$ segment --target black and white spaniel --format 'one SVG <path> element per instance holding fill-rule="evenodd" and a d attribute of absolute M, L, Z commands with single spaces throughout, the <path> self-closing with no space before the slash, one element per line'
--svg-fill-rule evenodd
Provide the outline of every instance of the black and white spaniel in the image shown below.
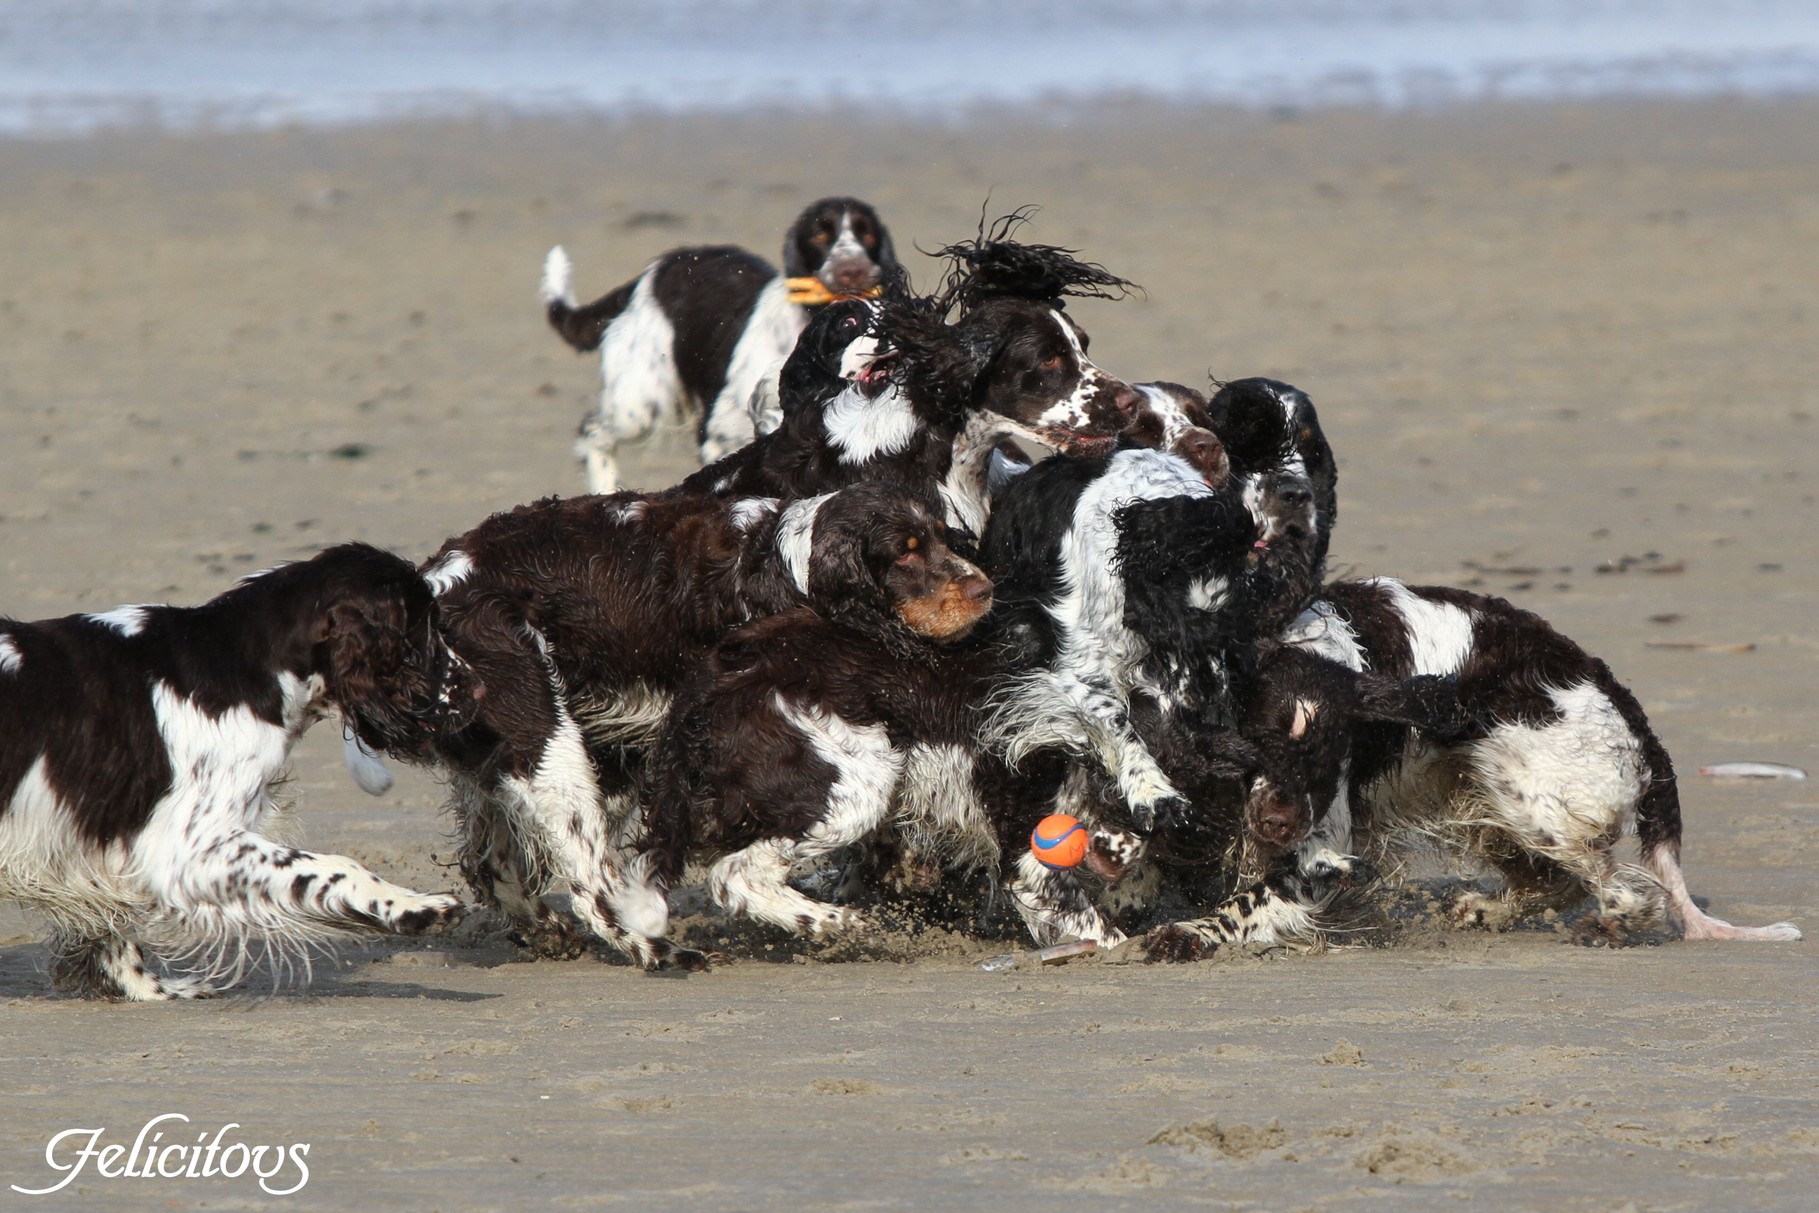
<path fill-rule="evenodd" d="M 781 508 L 775 499 L 722 500 L 689 494 L 617 495 L 545 500 L 496 515 L 443 546 L 423 568 L 436 592 L 452 644 L 488 683 L 487 697 L 469 727 L 443 740 L 438 757 L 451 773 L 452 805 L 462 830 L 461 868 L 482 901 L 501 911 L 529 944 L 550 955 L 577 954 L 582 946 L 545 895 L 569 894 L 572 912 L 589 934 L 614 944 L 646 965 L 700 965 L 701 958 L 643 949 L 654 910 L 625 883 L 623 858 L 640 828 L 636 807 L 644 754 L 660 728 L 674 691 L 730 626 L 801 603 L 797 574 L 811 545 L 812 502 Z"/>
<path fill-rule="evenodd" d="M 997 664 L 992 646 L 963 643 L 992 606 L 992 583 L 947 546 L 945 526 L 926 504 L 897 487 L 866 484 L 843 490 L 820 505 L 821 512 L 864 504 L 870 514 L 862 525 L 816 526 L 818 543 L 806 570 L 806 589 L 816 604 L 746 624 L 723 639 L 675 707 L 656 751 L 648 845 L 658 860 L 649 875 L 664 892 L 680 877 L 685 860 L 709 863 L 709 891 L 724 909 L 816 935 L 856 924 L 854 912 L 817 901 L 788 884 L 793 866 L 821 860 L 891 824 L 918 834 L 945 853 L 963 849 L 977 862 L 996 858 L 996 845 L 974 770 L 983 688 Z"/>
<path fill-rule="evenodd" d="M 425 576 L 436 588 L 452 643 L 488 684 L 488 693 L 471 727 L 443 741 L 439 756 L 453 773 L 454 807 L 464 830 L 462 868 L 483 900 L 501 910 L 537 948 L 553 954 L 573 953 L 579 945 L 543 898 L 564 893 L 583 928 L 647 965 L 700 966 L 704 958 L 661 941 L 664 904 L 651 892 L 632 850 L 643 829 L 640 794 L 646 759 L 673 701 L 726 632 L 743 623 L 812 603 L 838 615 L 845 590 L 812 570 L 840 565 L 899 498 L 925 501 L 899 486 L 879 482 L 789 503 L 770 498 L 723 499 L 686 493 L 552 499 L 495 516 L 447 545 L 426 565 Z"/>
<path fill-rule="evenodd" d="M 452 920 L 462 905 L 452 894 L 424 895 L 387 882 L 351 859 L 284 846 L 261 833 L 280 815 L 270 794 L 298 737 L 327 711 L 339 712 L 352 744 L 409 757 L 427 753 L 442 730 L 462 724 L 478 688 L 442 639 L 431 591 L 407 561 L 363 544 L 347 544 L 261 574 L 197 607 L 139 606 L 31 623 L 0 620 L 0 895 L 40 911 L 51 923 L 55 983 L 91 995 L 142 1000 L 196 997 L 242 976 L 256 944 L 293 952 L 333 932 L 368 928 L 410 935 Z"/>
<path fill-rule="evenodd" d="M 1255 645 L 1308 595 L 1306 568 L 1322 566 L 1336 477 L 1311 407 L 1301 393 L 1271 380 L 1245 380 L 1226 386 L 1212 403 L 1189 387 L 1163 382 L 1137 385 L 1141 398 L 1123 441 L 1159 450 L 1124 450 L 1108 461 L 1054 460 L 1025 475 L 1007 460 L 1000 463 L 1001 491 L 981 554 L 1009 616 L 1021 614 L 1042 639 L 1041 669 L 1015 679 L 1016 692 L 1002 696 L 996 731 L 1015 759 L 1052 745 L 1096 759 L 1076 768 L 1063 793 L 1069 811 L 1094 824 L 1098 873 L 1117 884 L 1098 898 L 1105 905 L 1140 911 L 1166 881 L 1177 893 L 1210 905 L 1228 896 L 1249 867 L 1243 788 L 1256 775 L 1257 753 L 1234 729 L 1232 689 L 1255 658 Z M 1117 941 L 1075 874 L 1047 872 L 1031 861 L 1019 882 L 1019 899 L 1047 906 L 1041 921 L 1102 942 Z M 1213 431 L 1219 424 L 1234 434 L 1235 452 Z M 1154 836 L 1143 842 L 1119 832 L 1124 825 Z"/>
<path fill-rule="evenodd" d="M 1237 836 L 1238 779 L 1250 771 L 1250 750 L 1231 728 L 1230 678 L 1251 652 L 1256 589 L 1251 560 L 1258 528 L 1235 482 L 1225 479 L 1207 450 L 1198 465 L 1168 452 L 1130 447 L 1095 459 L 1053 458 L 1009 479 L 996 499 L 981 547 L 981 562 L 998 586 L 999 630 L 1022 638 L 1034 655 L 996 690 L 986 735 L 1016 767 L 1059 751 L 1074 761 L 1056 804 L 1092 825 L 1091 872 L 1051 870 L 1022 854 L 1011 893 L 1039 943 L 1072 936 L 1111 945 L 1125 939 L 1108 912 L 1142 910 L 1157 889 L 1142 834 L 1169 839 Z M 1213 780 L 1230 785 L 1222 801 L 1209 803 L 1198 794 Z M 1201 850 L 1223 855 L 1228 842 L 1200 842 Z M 1117 887 L 1092 888 L 1095 876 Z"/>
<path fill-rule="evenodd" d="M 1132 701 L 1139 697 L 1213 726 L 1229 715 L 1226 658 L 1250 643 L 1251 587 L 1245 573 L 1258 528 L 1233 484 L 1213 486 L 1201 470 L 1168 452 L 1131 448 L 1097 459 L 1049 459 L 1011 480 L 995 503 L 981 548 L 981 561 L 998 586 L 1001 606 L 1037 637 L 1043 662 L 1005 695 L 996 727 L 1014 759 L 1051 746 L 1094 759 L 1112 776 L 1133 824 L 1144 831 L 1186 810 L 1183 799 L 1132 726 Z"/>
<path fill-rule="evenodd" d="M 1633 694 L 1600 662 L 1537 616 L 1494 597 L 1382 578 L 1332 584 L 1284 636 L 1289 650 L 1264 662 L 1243 731 L 1267 757 L 1268 778 L 1253 784 L 1252 798 L 1299 825 L 1298 871 L 1344 872 L 1360 852 L 1374 868 L 1410 835 L 1443 843 L 1503 875 L 1504 887 L 1493 896 L 1464 890 L 1450 908 L 1460 924 L 1504 927 L 1525 913 L 1594 903 L 1574 932 L 1580 943 L 1624 943 L 1666 919 L 1687 939 L 1799 940 L 1793 923 L 1741 928 L 1708 915 L 1691 900 L 1680 863 L 1681 811 L 1673 765 Z M 1317 906 L 1289 895 L 1273 906 L 1264 897 L 1249 938 L 1306 936 L 1317 930 Z M 1431 713 L 1410 709 L 1405 691 L 1427 676 L 1455 685 L 1460 726 L 1435 733 Z M 1204 921 L 1164 927 L 1157 939 L 1166 955 L 1195 955 L 1227 937 L 1220 923 Z M 1641 867 L 1618 862 L 1614 848 L 1628 828 L 1639 838 Z"/>
<path fill-rule="evenodd" d="M 890 235 L 872 207 L 853 197 L 829 197 L 809 205 L 792 224 L 785 235 L 782 274 L 762 258 L 735 246 L 686 247 L 663 253 L 638 276 L 584 307 L 576 303 L 570 283 L 572 271 L 567 254 L 559 245 L 547 257 L 541 291 L 551 326 L 578 351 L 601 350 L 603 385 L 599 405 L 584 421 L 577 446 L 591 492 L 610 493 L 619 489 L 618 446 L 646 438 L 660 420 L 697 418 L 701 461 L 710 462 L 750 441 L 754 434 L 750 405 L 756 386 L 788 356 L 813 306 L 875 291 L 885 274 L 899 269 Z"/>

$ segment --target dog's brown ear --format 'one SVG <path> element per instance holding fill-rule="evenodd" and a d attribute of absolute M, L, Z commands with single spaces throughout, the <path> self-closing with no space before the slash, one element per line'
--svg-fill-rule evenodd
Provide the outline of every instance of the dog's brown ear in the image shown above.
<path fill-rule="evenodd" d="M 819 614 L 837 621 L 848 622 L 879 614 L 888 609 L 887 597 L 866 557 L 864 536 L 854 528 L 818 528 L 808 569 L 808 598 Z"/>
<path fill-rule="evenodd" d="M 397 753 L 418 753 L 427 747 L 432 735 L 426 715 L 435 699 L 431 672 L 424 668 L 427 656 L 409 635 L 410 615 L 403 588 L 392 588 L 337 600 L 328 610 L 328 693 L 341 709 L 346 722 L 370 748 Z"/>
<path fill-rule="evenodd" d="M 1441 741 L 1455 739 L 1470 722 L 1458 699 L 1458 682 L 1457 678 L 1423 675 L 1401 680 L 1366 672 L 1358 674 L 1347 710 L 1356 719 L 1408 725 Z"/>

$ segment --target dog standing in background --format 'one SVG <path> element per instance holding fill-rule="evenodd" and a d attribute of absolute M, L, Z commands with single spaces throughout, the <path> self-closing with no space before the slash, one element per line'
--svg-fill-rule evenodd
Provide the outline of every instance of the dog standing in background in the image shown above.
<path fill-rule="evenodd" d="M 854 197 L 829 197 L 809 205 L 792 224 L 785 235 L 782 274 L 762 258 L 736 246 L 684 247 L 661 254 L 636 278 L 582 307 L 572 294 L 570 260 L 560 245 L 547 256 L 541 292 L 552 327 L 578 351 L 601 350 L 603 385 L 599 405 L 583 421 L 576 451 L 584 463 L 589 492 L 610 493 L 619 490 L 618 446 L 646 439 L 661 418 L 695 419 L 701 460 L 707 464 L 751 441 L 755 432 L 749 404 L 757 385 L 786 359 L 807 320 L 807 307 L 871 293 L 898 264 L 890 236 L 873 207 Z"/>

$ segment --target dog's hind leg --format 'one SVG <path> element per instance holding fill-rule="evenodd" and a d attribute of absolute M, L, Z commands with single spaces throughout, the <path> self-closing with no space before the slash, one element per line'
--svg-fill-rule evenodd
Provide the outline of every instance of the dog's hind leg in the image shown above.
<path fill-rule="evenodd" d="M 212 992 L 210 985 L 198 978 L 156 973 L 138 943 L 122 936 L 84 937 L 58 931 L 52 941 L 52 976 L 54 988 L 91 997 L 137 1001 L 156 1001 L 202 997 Z"/>
<path fill-rule="evenodd" d="M 618 491 L 620 480 L 619 464 L 616 456 L 617 440 L 607 427 L 599 412 L 590 414 L 584 419 L 574 448 L 577 456 L 582 461 L 584 476 L 589 493 L 610 494 Z M 600 408 L 609 407 L 603 401 Z"/>
<path fill-rule="evenodd" d="M 529 891 L 535 874 L 543 869 L 542 861 L 527 854 L 497 796 L 470 780 L 459 776 L 451 780 L 451 802 L 461 830 L 460 870 L 481 902 L 503 914 L 517 940 L 539 956 L 555 959 L 575 959 L 587 951 L 585 938 L 570 921 Z"/>
<path fill-rule="evenodd" d="M 542 860 L 547 887 L 532 893 L 567 891 L 571 896 L 570 910 L 586 929 L 648 968 L 664 967 L 706 968 L 705 955 L 676 947 L 661 937 L 667 925 L 667 907 L 645 882 L 628 882 L 623 871 L 627 856 L 612 844 L 599 777 L 579 726 L 569 710 L 560 676 L 544 653 L 543 659 L 548 679 L 553 724 L 531 769 L 501 778 L 498 789 L 529 852 Z"/>
<path fill-rule="evenodd" d="M 774 396 L 776 371 L 792 351 L 807 319 L 802 309 L 789 302 L 786 281 L 780 277 L 771 279 L 760 292 L 748 322 L 731 354 L 724 385 L 718 395 L 707 404 L 700 428 L 700 460 L 706 465 L 750 443 L 757 432 L 752 404 L 755 391 L 768 379 Z"/>
<path fill-rule="evenodd" d="M 893 747 L 883 725 L 856 726 L 814 708 L 777 700 L 779 715 L 801 735 L 814 755 L 831 769 L 834 777 L 820 803 L 800 805 L 814 824 L 797 836 L 777 835 L 758 841 L 715 862 L 710 872 L 710 892 L 722 907 L 798 931 L 819 934 L 854 926 L 859 918 L 854 911 L 815 901 L 786 883 L 794 863 L 820 858 L 866 838 L 889 818 L 907 758 Z"/>
<path fill-rule="evenodd" d="M 709 870 L 709 890 L 716 903 L 731 913 L 744 915 L 800 933 L 818 936 L 846 929 L 860 921 L 855 911 L 814 900 L 787 884 L 791 867 L 802 855 L 794 839 L 765 839 L 717 860 Z"/>
<path fill-rule="evenodd" d="M 584 460 L 590 493 L 611 493 L 620 489 L 617 447 L 646 439 L 662 416 L 677 413 L 686 406 L 686 397 L 676 365 L 674 329 L 656 299 L 651 276 L 640 279 L 625 309 L 606 330 L 601 344 L 602 392 L 597 409 L 584 420 L 575 452 Z"/>
<path fill-rule="evenodd" d="M 1622 944 L 1667 918 L 1667 897 L 1651 873 L 1618 864 L 1613 850 L 1650 783 L 1643 742 L 1602 689 L 1584 683 L 1551 693 L 1559 718 L 1544 724 L 1500 723 L 1469 748 L 1472 784 L 1469 815 L 1511 840 L 1519 850 L 1574 875 L 1599 904 L 1594 915 L 1581 923 L 1576 933 L 1579 942 Z"/>
<path fill-rule="evenodd" d="M 178 859 L 175 870 L 159 874 L 152 882 L 173 914 L 209 938 L 308 936 L 313 929 L 347 930 L 372 929 L 411 936 L 457 920 L 464 905 L 454 894 L 424 894 L 386 881 L 350 857 L 309 852 L 281 844 L 249 831 L 236 831 Z"/>
<path fill-rule="evenodd" d="M 1293 862 L 1241 892 L 1201 918 L 1175 922 L 1152 929 L 1144 939 L 1150 960 L 1191 961 L 1202 959 L 1224 945 L 1256 944 L 1266 947 L 1289 943 L 1311 941 L 1318 937 L 1317 915 L 1344 886 L 1366 874 L 1368 865 L 1352 856 L 1339 865 L 1320 859 L 1307 866 Z"/>
<path fill-rule="evenodd" d="M 451 804 L 460 818 L 463 835 L 462 869 L 481 896 L 506 914 L 531 945 L 546 955 L 565 956 L 576 952 L 544 898 L 553 894 L 569 894 L 571 912 L 585 931 L 651 968 L 670 963 L 699 969 L 706 959 L 652 937 L 663 929 L 664 912 L 622 877 L 623 853 L 615 846 L 597 768 L 567 699 L 566 687 L 542 635 L 494 603 L 471 606 L 457 621 L 464 635 L 476 639 L 471 659 L 480 678 L 491 688 L 482 706 L 481 724 L 492 738 L 483 765 L 467 758 L 467 774 L 457 782 Z M 541 679 L 524 677 L 525 670 L 541 670 Z"/>
<path fill-rule="evenodd" d="M 621 869 L 626 857 L 610 844 L 600 789 L 578 728 L 558 699 L 558 726 L 549 738 L 539 762 L 529 773 L 504 777 L 498 787 L 515 820 L 515 828 L 528 835 L 528 849 L 545 863 L 546 892 L 569 892 L 571 912 L 587 930 L 649 969 L 671 965 L 689 968 L 705 968 L 705 956 L 667 943 L 662 937 L 668 915 L 660 897 L 652 901 L 644 884 L 627 882 Z"/>

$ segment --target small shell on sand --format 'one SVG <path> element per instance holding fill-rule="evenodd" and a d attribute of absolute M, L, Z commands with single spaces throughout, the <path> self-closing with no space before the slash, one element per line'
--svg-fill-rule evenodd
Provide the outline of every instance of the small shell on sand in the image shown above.
<path fill-rule="evenodd" d="M 1688 641 L 1645 641 L 1646 648 L 1726 653 L 1746 653 L 1754 651 L 1756 647 L 1752 642 L 1727 643 Z"/>
<path fill-rule="evenodd" d="M 1739 761 L 1702 766 L 1697 770 L 1700 776 L 1727 778 L 1754 778 L 1804 780 L 1808 777 L 1803 769 L 1789 765 L 1769 762 Z"/>

